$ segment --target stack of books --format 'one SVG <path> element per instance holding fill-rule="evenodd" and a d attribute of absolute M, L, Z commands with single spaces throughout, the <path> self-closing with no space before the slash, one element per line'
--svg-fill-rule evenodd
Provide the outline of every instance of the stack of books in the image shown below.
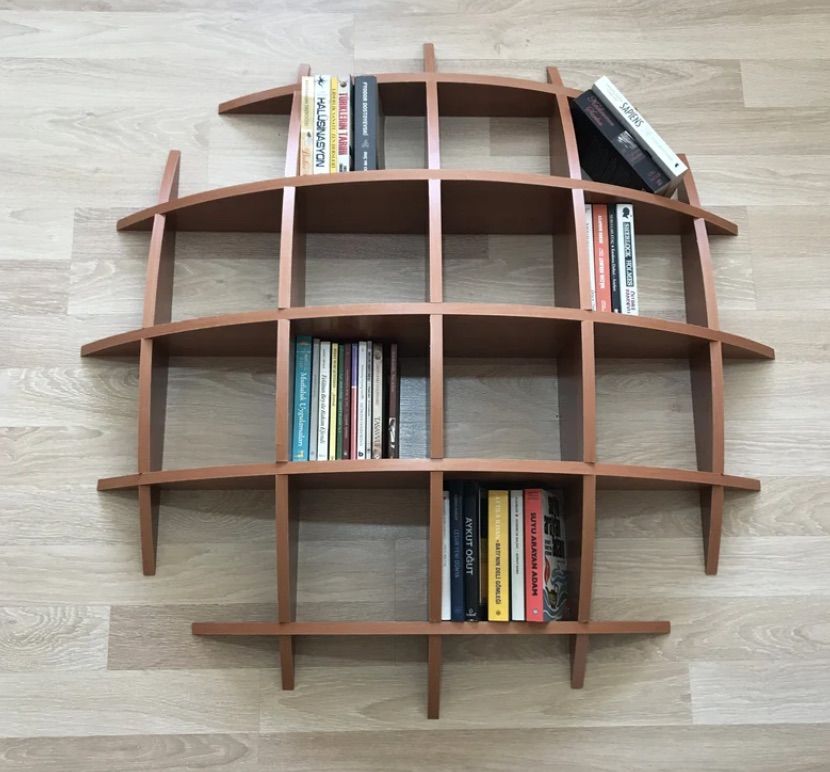
<path fill-rule="evenodd" d="M 508 490 L 486 489 L 474 481 L 452 481 L 444 492 L 443 529 L 442 621 L 509 621 L 546 622 L 560 620 L 565 617 L 568 595 L 563 500 L 562 491 L 533 488 Z"/>
<path fill-rule="evenodd" d="M 400 452 L 399 442 L 400 380 L 397 343 L 385 344 L 371 341 L 349 342 L 334 342 L 301 335 L 295 339 L 292 402 L 292 461 L 397 458 Z"/>
<path fill-rule="evenodd" d="M 301 84 L 300 175 L 383 169 L 383 120 L 377 78 L 370 75 L 343 77 L 329 75 L 303 76 Z"/>
<path fill-rule="evenodd" d="M 592 309 L 600 311 L 639 315 L 639 306 L 634 221 L 634 206 L 630 203 L 614 204 L 585 204 L 585 213 Z"/>
<path fill-rule="evenodd" d="M 670 196 L 675 191 L 687 167 L 662 138 L 607 77 L 603 76 L 593 84 L 592 88 L 570 102 L 582 168 L 593 180 Z"/>

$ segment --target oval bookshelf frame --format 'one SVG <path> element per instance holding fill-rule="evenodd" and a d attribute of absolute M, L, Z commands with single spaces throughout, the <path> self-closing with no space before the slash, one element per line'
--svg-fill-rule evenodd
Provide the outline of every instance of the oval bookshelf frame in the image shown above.
<path fill-rule="evenodd" d="M 597 489 L 691 489 L 699 491 L 706 574 L 717 573 L 725 490 L 759 491 L 760 481 L 724 473 L 723 361 L 728 358 L 773 359 L 775 351 L 766 345 L 720 330 L 708 235 L 737 235 L 737 225 L 701 207 L 692 172 L 686 173 L 676 200 L 583 179 L 568 101 L 580 93 L 564 86 L 555 67 L 547 68 L 547 83 L 493 76 L 438 73 L 432 44 L 424 45 L 424 72 L 377 75 L 385 114 L 425 116 L 427 168 L 298 177 L 300 78 L 311 70 L 303 64 L 294 83 L 232 99 L 219 105 L 219 112 L 289 115 L 285 176 L 177 197 L 180 153 L 170 151 L 156 204 L 119 219 L 118 230 L 151 230 L 142 327 L 83 345 L 82 356 L 137 356 L 139 364 L 137 472 L 98 480 L 99 491 L 137 489 L 143 573 L 155 574 L 159 496 L 162 489 L 259 488 L 275 490 L 278 605 L 273 622 L 195 622 L 192 629 L 196 635 L 268 635 L 278 639 L 283 689 L 294 688 L 294 652 L 297 635 L 418 635 L 427 638 L 427 716 L 439 716 L 443 635 L 475 634 L 562 634 L 570 637 L 572 687 L 583 686 L 591 635 L 669 633 L 668 621 L 597 621 L 591 616 Z M 467 476 L 493 481 L 530 480 L 565 487 L 572 602 L 568 619 L 544 624 L 449 623 L 440 621 L 443 481 Z M 424 621 L 338 622 L 296 621 L 296 518 L 291 491 L 303 487 L 422 487 L 428 489 L 428 619 Z M 428 458 L 361 461 L 290 462 L 291 339 L 295 333 L 389 336 L 429 360 Z M 503 342 L 501 355 L 552 355 L 558 362 L 561 460 L 447 458 L 444 449 L 444 356 L 479 350 L 495 337 Z M 179 355 L 273 355 L 276 374 L 276 442 L 273 462 L 165 470 L 162 457 L 168 357 Z M 666 357 L 689 359 L 697 465 L 695 470 L 600 462 L 596 455 L 596 359 L 605 357 Z M 591 311 L 584 204 L 621 201 L 637 203 L 639 232 L 680 234 L 687 322 Z M 423 233 L 428 241 L 426 301 L 419 303 L 370 303 L 319 307 L 303 305 L 304 232 Z M 279 232 L 278 303 L 272 309 L 172 321 L 174 235 L 177 230 Z M 446 233 L 540 233 L 554 236 L 554 306 L 444 302 L 442 236 Z M 548 117 L 551 175 L 440 168 L 440 116 Z"/>

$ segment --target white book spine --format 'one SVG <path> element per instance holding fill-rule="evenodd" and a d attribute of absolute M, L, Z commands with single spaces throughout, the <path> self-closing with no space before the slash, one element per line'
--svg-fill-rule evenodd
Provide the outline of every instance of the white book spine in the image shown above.
<path fill-rule="evenodd" d="M 368 340 L 367 344 L 365 384 L 366 392 L 365 435 L 365 458 L 371 459 L 372 455 L 372 422 L 373 400 L 373 342 Z"/>
<path fill-rule="evenodd" d="M 318 413 L 317 456 L 318 460 L 328 460 L 329 413 L 330 387 L 331 341 L 322 341 L 320 345 L 320 363 L 319 386 Z"/>
<path fill-rule="evenodd" d="M 624 314 L 639 315 L 635 236 L 634 229 L 633 206 L 630 202 L 616 205 L 618 250 L 617 251 L 619 257 L 621 292 L 621 309 Z"/>
<path fill-rule="evenodd" d="M 357 428 L 357 455 L 358 459 L 365 459 L 366 437 L 365 429 L 366 425 L 366 368 L 367 346 L 366 341 L 360 341 L 358 347 L 358 372 L 357 387 L 358 405 Z"/>
<path fill-rule="evenodd" d="M 315 88 L 313 76 L 303 76 L 301 82 L 301 126 L 300 149 L 300 174 L 312 174 L 314 163 L 314 116 Z"/>
<path fill-rule="evenodd" d="M 338 133 L 337 166 L 338 172 L 349 172 L 351 167 L 350 155 L 351 135 L 351 85 L 350 78 L 339 78 L 338 83 Z"/>
<path fill-rule="evenodd" d="M 383 437 L 383 349 L 382 344 L 374 343 L 373 348 L 372 393 L 372 459 L 382 459 Z"/>
<path fill-rule="evenodd" d="M 593 221 L 593 208 L 591 204 L 585 204 L 585 211 L 586 230 L 587 250 L 587 264 L 589 278 L 591 306 L 592 310 L 596 310 L 596 280 L 594 266 L 594 244 Z"/>
<path fill-rule="evenodd" d="M 609 110 L 613 111 L 667 176 L 673 181 L 687 171 L 687 167 L 662 138 L 625 97 L 607 76 L 603 76 L 593 84 L 592 89 Z"/>
<path fill-rule="evenodd" d="M 314 114 L 314 145 L 313 170 L 314 174 L 328 173 L 330 164 L 330 139 L 329 135 L 330 115 L 330 76 L 318 75 L 315 79 Z"/>
<path fill-rule="evenodd" d="M 320 356 L 320 339 L 314 338 L 312 346 L 311 398 L 310 407 L 310 425 L 309 460 L 317 460 L 318 430 L 319 388 Z"/>
<path fill-rule="evenodd" d="M 524 559 L 525 554 L 524 545 L 524 490 L 510 490 L 510 529 L 511 619 L 518 621 L 525 621 L 525 582 Z"/>
<path fill-rule="evenodd" d="M 450 575 L 450 499 L 448 491 L 443 491 L 443 498 L 442 543 L 442 570 L 441 593 L 441 617 L 442 621 L 447 621 L 451 620 L 451 598 Z"/>

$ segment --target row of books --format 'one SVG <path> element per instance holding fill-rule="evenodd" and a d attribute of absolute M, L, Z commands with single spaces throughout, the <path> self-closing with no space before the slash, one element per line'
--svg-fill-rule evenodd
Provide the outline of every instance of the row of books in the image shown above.
<path fill-rule="evenodd" d="M 397 458 L 399 454 L 400 383 L 397 344 L 385 344 L 371 341 L 349 342 L 333 342 L 302 335 L 296 338 L 294 345 L 294 373 L 292 395 L 292 461 Z"/>
<path fill-rule="evenodd" d="M 662 138 L 606 75 L 593 84 L 592 88 L 571 101 L 571 108 L 582 167 L 593 180 L 638 189 L 669 196 L 675 191 L 687 167 Z"/>
<path fill-rule="evenodd" d="M 473 481 L 451 481 L 443 493 L 442 620 L 506 622 L 510 621 L 547 622 L 564 618 L 567 601 L 567 575 L 563 491 L 532 488 L 510 490 L 488 489 Z"/>
<path fill-rule="evenodd" d="M 592 309 L 600 311 L 639 315 L 639 306 L 633 205 L 629 203 L 614 204 L 585 204 L 585 211 Z"/>
<path fill-rule="evenodd" d="M 301 81 L 300 174 L 315 174 L 383 169 L 383 123 L 377 77 L 369 75 L 342 77 L 329 75 L 303 76 Z"/>

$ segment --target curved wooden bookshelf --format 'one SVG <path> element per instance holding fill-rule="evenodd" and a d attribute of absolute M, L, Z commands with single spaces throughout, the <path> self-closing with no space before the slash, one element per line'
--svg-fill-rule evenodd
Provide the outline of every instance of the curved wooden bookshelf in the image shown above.
<path fill-rule="evenodd" d="M 155 574 L 158 506 L 162 489 L 259 488 L 275 490 L 278 609 L 272 622 L 195 622 L 194 635 L 273 636 L 278 640 L 283 688 L 294 687 L 294 648 L 297 637 L 335 635 L 415 635 L 427 638 L 427 716 L 438 718 L 444 635 L 566 635 L 570 638 L 572 687 L 582 687 L 591 635 L 669 633 L 668 621 L 595 621 L 591 614 L 597 489 L 686 489 L 699 490 L 706 573 L 717 573 L 725 490 L 758 491 L 759 480 L 724 473 L 724 358 L 773 359 L 771 347 L 720 330 L 709 235 L 737 235 L 736 224 L 702 208 L 690 171 L 674 200 L 582 179 L 568 100 L 579 93 L 564 86 L 555 67 L 547 67 L 547 83 L 500 77 L 438 73 L 432 44 L 426 44 L 423 72 L 378 75 L 385 114 L 424 116 L 426 168 L 311 176 L 298 176 L 300 77 L 310 72 L 304 64 L 295 83 L 225 101 L 218 112 L 289 115 L 285 176 L 177 197 L 179 152 L 170 152 L 156 204 L 119 220 L 119 230 L 151 230 L 142 327 L 84 345 L 83 356 L 137 356 L 139 365 L 138 457 L 136 473 L 98 480 L 99 491 L 133 489 L 137 491 L 144 574 Z M 545 625 L 441 622 L 442 493 L 445 480 L 469 477 L 497 481 L 534 481 L 566 488 L 571 607 L 565 620 Z M 336 622 L 296 620 L 296 512 L 292 493 L 301 488 L 422 488 L 428 492 L 428 615 L 421 621 Z M 300 463 L 289 461 L 291 340 L 297 334 L 396 339 L 403 354 L 421 356 L 428 362 L 428 450 L 425 458 Z M 273 356 L 276 374 L 275 454 L 268 462 L 183 469 L 164 469 L 162 451 L 169 356 Z M 559 381 L 560 461 L 446 457 L 444 445 L 444 357 L 488 355 L 554 357 Z M 697 469 L 664 468 L 600 462 L 596 453 L 596 360 L 617 357 L 682 358 L 690 363 Z M 687 322 L 592 312 L 583 204 L 624 201 L 636 202 L 638 232 L 680 235 Z M 175 232 L 188 230 L 280 233 L 278 301 L 274 308 L 184 320 L 171 319 Z M 426 301 L 306 307 L 303 300 L 306 232 L 423 234 L 428 242 Z M 554 306 L 444 302 L 442 235 L 467 234 L 544 234 L 553 236 Z M 545 116 L 549 123 L 550 175 L 441 169 L 440 116 Z"/>

